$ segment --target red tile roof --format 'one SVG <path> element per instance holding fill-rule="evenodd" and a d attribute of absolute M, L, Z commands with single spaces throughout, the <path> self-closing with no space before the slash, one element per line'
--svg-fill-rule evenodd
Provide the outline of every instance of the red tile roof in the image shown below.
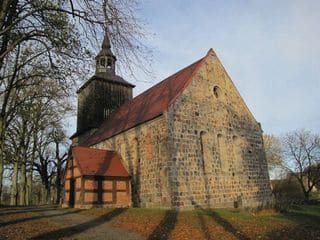
<path fill-rule="evenodd" d="M 119 177 L 126 177 L 130 176 L 122 164 L 120 155 L 115 151 L 103 150 L 77 146 L 72 148 L 72 155 L 78 164 L 80 171 L 82 175 L 108 176 Z"/>
<path fill-rule="evenodd" d="M 93 145 L 113 136 L 154 118 L 162 114 L 169 106 L 178 97 L 188 84 L 196 71 L 201 65 L 203 61 L 209 53 L 214 53 L 212 49 L 210 49 L 205 57 L 202 58 L 190 65 L 155 85 L 123 105 L 106 119 L 99 128 L 84 144 L 87 146 Z"/>

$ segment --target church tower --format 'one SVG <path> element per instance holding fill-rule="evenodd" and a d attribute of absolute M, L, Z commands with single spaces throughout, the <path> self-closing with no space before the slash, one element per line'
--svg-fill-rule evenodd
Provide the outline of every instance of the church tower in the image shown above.
<path fill-rule="evenodd" d="M 77 92 L 78 100 L 77 123 L 77 132 L 71 138 L 80 137 L 77 142 L 81 143 L 82 135 L 84 140 L 89 135 L 96 130 L 107 117 L 120 106 L 124 103 L 132 99 L 132 90 L 135 86 L 126 81 L 121 77 L 116 75 L 115 68 L 116 56 L 112 53 L 110 41 L 107 32 L 106 33 L 100 51 L 96 57 L 96 68 L 94 76 L 82 85 Z"/>

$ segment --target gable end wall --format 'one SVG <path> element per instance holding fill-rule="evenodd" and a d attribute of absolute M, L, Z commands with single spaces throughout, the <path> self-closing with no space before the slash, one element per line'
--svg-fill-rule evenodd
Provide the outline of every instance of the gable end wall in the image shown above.
<path fill-rule="evenodd" d="M 259 123 L 254 119 L 234 85 L 218 59 L 214 54 L 210 54 L 193 78 L 191 82 L 183 92 L 171 106 L 166 115 L 168 123 L 170 152 L 169 173 L 173 196 L 171 196 L 173 206 L 186 208 L 199 207 L 223 207 L 246 206 L 257 206 L 272 200 L 269 179 L 262 138 L 262 131 Z M 213 89 L 218 86 L 218 99 Z"/>

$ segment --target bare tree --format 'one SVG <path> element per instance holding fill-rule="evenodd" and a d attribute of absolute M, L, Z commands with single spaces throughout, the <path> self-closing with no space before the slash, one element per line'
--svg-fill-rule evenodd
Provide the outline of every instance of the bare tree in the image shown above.
<path fill-rule="evenodd" d="M 49 79 L 58 86 L 62 92 L 69 92 L 75 84 L 75 79 L 79 79 L 88 72 L 84 70 L 91 55 L 89 46 L 95 45 L 96 40 L 107 27 L 115 52 L 119 56 L 121 65 L 132 72 L 132 66 L 145 67 L 149 61 L 149 51 L 142 41 L 145 35 L 140 23 L 135 14 L 138 4 L 135 0 L 90 0 L 70 1 L 51 0 L 47 1 L 35 0 L 3 0 L 0 4 L 0 200 L 2 185 L 6 132 L 11 120 L 15 117 L 16 109 L 28 99 L 35 98 L 47 98 L 35 92 L 30 95 L 23 95 L 22 89 L 32 86 L 38 86 L 43 79 Z"/>
<path fill-rule="evenodd" d="M 55 166 L 55 176 L 56 202 L 54 203 L 58 204 L 60 203 L 62 188 L 62 174 L 63 168 L 67 160 L 68 155 L 67 150 L 67 143 L 68 145 L 67 139 L 65 133 L 61 128 L 57 127 L 57 128 L 53 129 L 52 133 L 51 133 L 53 141 L 55 151 L 54 160 L 53 162 Z"/>
<path fill-rule="evenodd" d="M 283 154 L 281 146 L 281 139 L 274 135 L 266 134 L 263 135 L 264 146 L 266 154 L 266 157 L 268 164 L 269 171 L 272 171 L 277 168 L 281 167 L 283 160 Z"/>
<path fill-rule="evenodd" d="M 320 137 L 318 134 L 314 134 L 309 131 L 303 130 L 299 130 L 287 133 L 282 139 L 284 151 L 284 156 L 283 167 L 293 176 L 297 179 L 299 183 L 304 194 L 306 200 L 309 200 L 310 193 L 314 186 L 320 182 L 319 174 L 315 174 L 315 171 L 319 170 L 317 160 L 320 159 Z"/>

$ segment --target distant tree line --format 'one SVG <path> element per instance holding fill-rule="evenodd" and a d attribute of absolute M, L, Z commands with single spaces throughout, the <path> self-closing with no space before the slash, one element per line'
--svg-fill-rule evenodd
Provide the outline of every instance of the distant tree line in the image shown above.
<path fill-rule="evenodd" d="M 0 4 L 0 205 L 3 200 L 12 205 L 25 205 L 37 203 L 59 202 L 61 190 L 61 174 L 66 160 L 69 143 L 65 134 L 66 120 L 73 112 L 74 108 L 70 102 L 76 87 L 90 72 L 88 66 L 92 60 L 92 47 L 96 47 L 98 40 L 105 31 L 109 33 L 114 51 L 118 55 L 122 69 L 126 69 L 132 73 L 135 66 L 140 66 L 143 71 L 148 72 L 148 64 L 138 64 L 144 62 L 149 62 L 149 51 L 142 41 L 145 35 L 140 21 L 136 16 L 138 2 L 130 0 L 82 0 L 78 1 L 68 0 L 2 0 Z M 35 202 L 32 196 L 37 196 Z"/>
<path fill-rule="evenodd" d="M 280 137 L 266 134 L 264 136 L 264 143 L 269 169 L 273 174 L 277 173 L 276 179 L 272 180 L 273 190 L 276 198 L 286 198 L 297 199 L 302 198 L 307 201 L 309 201 L 313 193 L 320 193 L 320 135 L 306 130 L 297 130 L 295 131 L 289 132 Z"/>

